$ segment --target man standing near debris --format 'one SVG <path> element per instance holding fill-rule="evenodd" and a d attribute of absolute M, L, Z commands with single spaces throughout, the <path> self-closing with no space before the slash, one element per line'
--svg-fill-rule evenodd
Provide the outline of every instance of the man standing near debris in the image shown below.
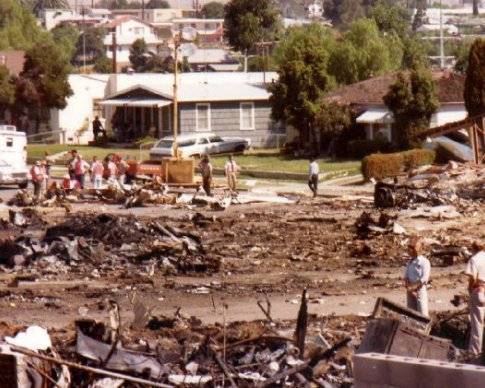
<path fill-rule="evenodd" d="M 107 162 L 108 178 L 108 183 L 111 185 L 116 185 L 117 183 L 116 178 L 117 180 L 117 175 L 118 173 L 116 165 L 112 160 L 111 157 L 108 157 L 108 158 L 104 160 Z"/>
<path fill-rule="evenodd" d="M 35 205 L 38 202 L 44 181 L 45 177 L 45 174 L 44 169 L 39 160 L 37 160 L 30 170 L 32 183 L 34 188 L 34 193 Z"/>
<path fill-rule="evenodd" d="M 237 172 L 239 171 L 239 167 L 236 163 L 232 154 L 228 156 L 228 161 L 226 162 L 224 171 L 227 178 L 229 190 L 232 192 L 236 192 L 237 181 L 236 176 L 237 178 Z"/>
<path fill-rule="evenodd" d="M 115 156 L 118 160 L 116 164 L 118 175 L 118 182 L 121 188 L 123 188 L 126 179 L 126 175 L 128 171 L 129 167 L 129 165 L 126 161 L 125 162 L 121 156 L 115 155 L 117 156 Z"/>
<path fill-rule="evenodd" d="M 93 156 L 93 162 L 91 168 L 92 180 L 94 189 L 98 189 L 101 187 L 104 168 L 103 164 L 98 160 L 97 156 Z"/>
<path fill-rule="evenodd" d="M 198 167 L 202 175 L 203 184 L 203 188 L 207 195 L 210 196 L 212 195 L 211 192 L 212 181 L 213 169 L 209 159 L 209 155 L 205 155 Z"/>
<path fill-rule="evenodd" d="M 318 181 L 319 167 L 315 157 L 311 157 L 310 159 L 309 172 L 309 178 L 308 185 L 313 194 L 314 199 L 317 195 L 318 187 Z"/>
<path fill-rule="evenodd" d="M 468 277 L 469 303 L 471 327 L 469 346 L 469 350 L 471 354 L 476 355 L 480 354 L 482 351 L 483 336 L 485 313 L 485 245 L 483 241 L 478 240 L 474 242 L 475 255 L 471 257 L 466 267 L 466 271 L 465 272 Z"/>
<path fill-rule="evenodd" d="M 84 189 L 85 179 L 85 172 L 90 169 L 90 164 L 83 160 L 82 155 L 78 155 L 76 160 L 75 167 L 74 166 L 75 179 L 80 183 L 81 187 L 81 189 Z"/>
<path fill-rule="evenodd" d="M 423 250 L 423 246 L 422 241 L 418 238 L 410 240 L 408 247 L 408 251 L 410 258 L 406 268 L 404 281 L 407 293 L 407 307 L 415 310 L 426 316 L 429 316 L 428 307 L 427 284 L 429 280 L 431 266 L 429 260 L 421 254 Z"/>
<path fill-rule="evenodd" d="M 74 149 L 70 151 L 71 157 L 71 158 L 66 164 L 66 165 L 68 169 L 69 176 L 71 180 L 75 179 L 75 166 L 77 159 L 77 150 L 74 150 Z"/>

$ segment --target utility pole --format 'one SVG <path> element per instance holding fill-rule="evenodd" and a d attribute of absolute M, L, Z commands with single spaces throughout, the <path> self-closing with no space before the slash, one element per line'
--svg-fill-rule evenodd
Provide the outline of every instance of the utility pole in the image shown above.
<path fill-rule="evenodd" d="M 85 36 L 86 32 L 85 15 L 84 1 L 83 0 L 82 8 L 82 12 L 83 30 L 83 73 L 86 73 L 86 41 Z"/>
<path fill-rule="evenodd" d="M 112 36 L 112 68 L 113 74 L 116 74 L 117 72 L 117 48 L 116 29 Z"/>
<path fill-rule="evenodd" d="M 141 0 L 141 4 L 142 18 L 143 22 L 145 19 L 145 7 L 144 0 Z"/>
<path fill-rule="evenodd" d="M 440 66 L 442 70 L 445 68 L 444 48 L 444 43 L 443 28 L 442 9 L 442 0 L 440 0 Z"/>

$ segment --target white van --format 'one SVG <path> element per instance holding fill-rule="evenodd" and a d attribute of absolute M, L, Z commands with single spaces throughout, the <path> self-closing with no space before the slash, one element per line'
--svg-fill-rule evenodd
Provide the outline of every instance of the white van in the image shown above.
<path fill-rule="evenodd" d="M 0 125 L 0 185 L 9 185 L 13 184 L 17 185 L 21 188 L 26 188 L 29 180 L 29 170 L 27 166 L 27 140 L 25 132 L 18 132 L 15 126 L 9 125 Z"/>

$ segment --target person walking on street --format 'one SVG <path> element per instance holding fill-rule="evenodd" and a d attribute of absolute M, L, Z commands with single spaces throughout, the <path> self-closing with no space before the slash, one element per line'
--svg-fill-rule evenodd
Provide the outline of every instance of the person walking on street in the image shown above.
<path fill-rule="evenodd" d="M 98 160 L 97 156 L 93 156 L 93 162 L 91 167 L 91 171 L 93 186 L 94 189 L 98 189 L 101 187 L 103 175 L 104 167 L 102 163 Z"/>
<path fill-rule="evenodd" d="M 203 184 L 203 188 L 206 193 L 208 196 L 212 196 L 211 191 L 212 181 L 213 169 L 208 155 L 206 155 L 198 166 L 200 171 L 202 175 Z"/>
<path fill-rule="evenodd" d="M 407 307 L 415 310 L 426 316 L 429 316 L 428 306 L 427 285 L 429 281 L 431 266 L 429 260 L 421 254 L 423 250 L 423 245 L 421 240 L 417 238 L 410 240 L 408 247 L 408 251 L 410 258 L 405 271 L 404 281 L 407 297 Z"/>
<path fill-rule="evenodd" d="M 104 137 L 106 133 L 104 128 L 98 116 L 95 116 L 95 118 L 92 123 L 93 133 L 94 137 L 94 141 L 97 141 L 97 139 L 100 133 L 103 133 Z"/>
<path fill-rule="evenodd" d="M 81 189 L 84 189 L 85 185 L 85 172 L 90 169 L 90 164 L 83 160 L 82 155 L 78 155 L 76 160 L 75 167 L 75 179 L 80 183 Z"/>
<path fill-rule="evenodd" d="M 34 198 L 35 204 L 37 204 L 40 197 L 41 192 L 45 177 L 45 172 L 43 167 L 41 164 L 41 162 L 37 160 L 30 170 L 31 178 L 34 189 Z"/>
<path fill-rule="evenodd" d="M 309 173 L 309 178 L 308 185 L 313 194 L 314 199 L 317 195 L 318 189 L 318 181 L 319 167 L 315 157 L 310 158 Z"/>
<path fill-rule="evenodd" d="M 226 162 L 224 171 L 228 182 L 228 186 L 231 192 L 235 192 L 236 191 L 237 181 L 237 174 L 239 170 L 239 168 L 234 159 L 233 155 L 232 154 L 228 156 L 228 161 Z"/>
<path fill-rule="evenodd" d="M 469 305 L 471 329 L 469 345 L 468 349 L 471 354 L 476 356 L 482 353 L 483 333 L 484 328 L 485 310 L 485 243 L 482 241 L 478 240 L 474 242 L 475 255 L 471 257 L 467 264 L 465 273 L 468 277 Z"/>

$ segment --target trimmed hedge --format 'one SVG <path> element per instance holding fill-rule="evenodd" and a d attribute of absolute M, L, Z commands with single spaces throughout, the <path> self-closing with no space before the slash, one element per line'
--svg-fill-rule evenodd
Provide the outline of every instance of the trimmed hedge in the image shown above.
<path fill-rule="evenodd" d="M 366 181 L 372 179 L 381 180 L 384 178 L 397 175 L 402 172 L 407 172 L 419 166 L 431 164 L 434 162 L 436 154 L 434 150 L 429 150 L 415 149 L 413 150 L 405 151 L 400 153 L 380 154 L 373 154 L 366 157 L 362 160 L 361 171 Z"/>
<path fill-rule="evenodd" d="M 397 151 L 393 144 L 383 139 L 376 139 L 372 140 L 366 139 L 356 139 L 348 142 L 347 147 L 347 151 L 346 156 L 356 159 L 362 159 L 367 156 L 376 153 L 388 153 L 392 152 Z"/>

